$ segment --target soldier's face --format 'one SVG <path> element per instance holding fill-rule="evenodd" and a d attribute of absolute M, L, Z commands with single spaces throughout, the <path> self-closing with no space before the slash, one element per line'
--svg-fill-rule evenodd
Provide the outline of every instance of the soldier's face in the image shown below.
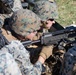
<path fill-rule="evenodd" d="M 26 36 L 27 39 L 32 40 L 33 40 L 33 39 L 37 33 L 37 31 L 36 31 L 34 32 L 33 32 Z"/>

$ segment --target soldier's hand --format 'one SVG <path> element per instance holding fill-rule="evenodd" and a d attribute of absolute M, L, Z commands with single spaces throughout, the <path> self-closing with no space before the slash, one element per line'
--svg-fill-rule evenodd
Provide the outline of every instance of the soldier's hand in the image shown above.
<path fill-rule="evenodd" d="M 51 54 L 52 56 L 52 51 L 54 46 L 52 45 L 50 46 L 44 46 L 40 54 L 40 56 L 44 58 L 45 60 L 50 57 Z"/>
<path fill-rule="evenodd" d="M 45 21 L 41 21 L 43 27 L 47 29 L 50 29 L 55 22 L 54 19 L 52 19 Z"/>

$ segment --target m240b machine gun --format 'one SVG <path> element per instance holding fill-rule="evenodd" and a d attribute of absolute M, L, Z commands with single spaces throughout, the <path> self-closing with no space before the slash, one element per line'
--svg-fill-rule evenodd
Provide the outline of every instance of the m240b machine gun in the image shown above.
<path fill-rule="evenodd" d="M 55 32 L 43 33 L 43 34 L 40 38 L 39 40 L 32 41 L 28 40 L 30 41 L 26 41 L 22 42 L 24 46 L 30 45 L 31 44 L 38 43 L 42 45 L 57 45 L 61 42 L 63 42 L 67 44 L 71 44 L 74 45 L 72 44 L 76 42 L 76 38 L 75 40 L 76 36 L 76 27 L 71 26 L 70 28 L 66 28 L 62 30 L 56 31 Z"/>

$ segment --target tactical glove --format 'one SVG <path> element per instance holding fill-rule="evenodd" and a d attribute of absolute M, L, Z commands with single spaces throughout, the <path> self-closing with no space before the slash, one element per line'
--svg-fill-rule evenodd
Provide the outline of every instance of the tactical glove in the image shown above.
<path fill-rule="evenodd" d="M 45 60 L 50 57 L 51 54 L 52 56 L 52 51 L 54 46 L 52 45 L 50 46 L 44 46 L 40 54 L 40 56 L 42 56 Z"/>

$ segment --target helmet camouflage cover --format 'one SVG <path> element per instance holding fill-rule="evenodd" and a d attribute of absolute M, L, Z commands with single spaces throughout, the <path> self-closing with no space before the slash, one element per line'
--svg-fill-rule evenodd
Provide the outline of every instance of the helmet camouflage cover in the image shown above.
<path fill-rule="evenodd" d="M 47 1 L 43 0 L 41 1 L 37 1 L 35 4 L 33 11 L 43 20 L 52 19 L 50 18 L 54 19 L 57 19 L 58 17 L 57 7 L 55 2 L 51 1 Z"/>
<path fill-rule="evenodd" d="M 11 23 L 10 21 L 11 24 L 9 25 L 13 25 L 11 27 L 14 32 L 20 35 L 25 36 L 26 36 L 30 33 L 36 30 L 40 30 L 39 29 L 41 25 L 41 21 L 40 23 L 41 20 L 37 15 L 30 10 L 26 9 L 22 9 L 20 10 L 19 10 L 15 12 L 14 13 L 12 17 L 11 18 Z"/>

